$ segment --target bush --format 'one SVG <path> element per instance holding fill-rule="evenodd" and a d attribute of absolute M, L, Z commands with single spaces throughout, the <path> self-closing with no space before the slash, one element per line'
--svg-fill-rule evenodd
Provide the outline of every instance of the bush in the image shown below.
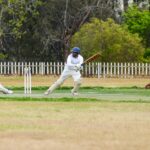
<path fill-rule="evenodd" d="M 126 25 L 130 32 L 133 33 L 138 33 L 141 38 L 142 36 L 143 42 L 145 45 L 145 47 L 150 47 L 150 11 L 148 10 L 142 10 L 135 6 L 132 7 L 129 7 L 126 12 L 125 12 L 123 16 L 124 20 L 124 24 L 122 25 Z"/>
<path fill-rule="evenodd" d="M 99 59 L 102 61 L 113 62 L 117 61 L 118 62 L 124 62 L 128 61 L 130 62 L 141 61 L 144 53 L 144 49 L 141 43 L 141 39 L 139 38 L 138 34 L 133 34 L 128 31 L 128 29 L 117 24 L 111 19 L 109 19 L 105 22 L 100 20 L 96 18 L 93 18 L 90 23 L 88 23 L 82 26 L 78 32 L 74 35 L 71 41 L 71 45 L 74 46 L 78 46 L 80 47 L 85 58 L 97 52 L 101 52 L 103 56 Z"/>

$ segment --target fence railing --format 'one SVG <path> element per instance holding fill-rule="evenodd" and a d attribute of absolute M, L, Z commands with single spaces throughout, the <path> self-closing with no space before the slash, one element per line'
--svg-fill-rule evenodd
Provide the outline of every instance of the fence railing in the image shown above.
<path fill-rule="evenodd" d="M 85 65 L 82 72 L 83 76 L 92 77 L 104 78 L 107 77 L 125 77 L 123 78 L 138 76 L 150 76 L 150 63 L 111 63 L 101 62 L 97 62 L 95 63 L 89 63 Z M 23 75 L 24 73 L 24 68 L 26 67 L 30 67 L 32 75 L 60 75 L 64 68 L 64 63 L 62 62 L 0 62 L 0 75 Z"/>

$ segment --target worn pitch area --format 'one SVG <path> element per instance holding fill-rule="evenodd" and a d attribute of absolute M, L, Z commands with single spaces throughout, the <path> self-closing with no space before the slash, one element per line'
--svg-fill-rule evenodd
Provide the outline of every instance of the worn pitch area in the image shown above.
<path fill-rule="evenodd" d="M 91 98 L 99 100 L 116 101 L 150 101 L 150 91 L 143 88 L 93 88 L 87 89 L 81 88 L 80 92 L 78 96 L 72 96 L 71 92 L 70 91 L 71 89 L 69 88 L 67 89 L 59 89 L 57 90 L 53 93 L 48 95 L 44 95 L 45 90 L 34 90 L 33 89 L 32 94 L 25 94 L 24 95 L 23 90 L 14 90 L 14 94 L 9 95 L 1 94 L 0 95 L 1 99 L 2 97 L 7 98 L 5 97 L 12 98 L 40 98 L 42 101 L 42 98 L 48 98 L 46 99 L 57 98 L 73 98 L 71 99 L 87 98 L 85 99 Z"/>

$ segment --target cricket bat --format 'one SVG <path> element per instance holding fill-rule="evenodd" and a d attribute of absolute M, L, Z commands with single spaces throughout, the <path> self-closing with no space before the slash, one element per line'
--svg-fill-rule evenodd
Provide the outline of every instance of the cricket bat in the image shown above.
<path fill-rule="evenodd" d="M 84 61 L 81 65 L 81 66 L 85 66 L 84 65 L 95 60 L 102 55 L 99 53 L 97 53 L 93 55 Z"/>

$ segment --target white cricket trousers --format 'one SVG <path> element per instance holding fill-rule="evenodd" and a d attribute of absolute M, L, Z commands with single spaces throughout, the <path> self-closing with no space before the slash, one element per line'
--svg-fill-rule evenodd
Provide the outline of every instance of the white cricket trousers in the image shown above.
<path fill-rule="evenodd" d="M 60 80 L 64 82 L 67 78 L 72 77 L 75 83 L 76 82 L 78 81 L 81 80 L 81 75 L 80 71 L 71 70 L 65 69 L 64 70 L 61 75 L 59 79 L 57 80 Z"/>
<path fill-rule="evenodd" d="M 60 77 L 54 84 L 50 86 L 48 90 L 50 93 L 54 91 L 54 90 L 62 85 L 64 81 L 70 77 L 72 77 L 74 81 L 75 82 L 74 87 L 72 90 L 72 92 L 77 92 L 81 84 L 81 76 L 80 71 L 70 70 L 65 68 Z"/>

